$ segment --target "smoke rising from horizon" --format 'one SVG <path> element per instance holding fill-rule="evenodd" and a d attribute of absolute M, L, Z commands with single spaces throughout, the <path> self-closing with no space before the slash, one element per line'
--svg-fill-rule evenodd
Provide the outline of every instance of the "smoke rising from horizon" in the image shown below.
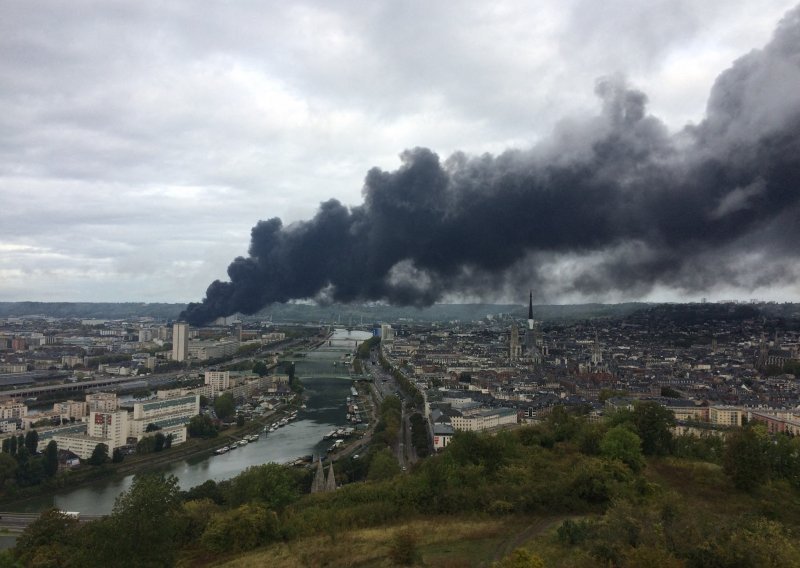
<path fill-rule="evenodd" d="M 800 225 L 800 7 L 785 15 L 768 46 L 743 56 L 717 78 L 709 96 L 705 119 L 672 135 L 659 119 L 647 113 L 647 96 L 616 76 L 599 79 L 594 89 L 602 104 L 602 114 L 588 121 L 562 121 L 551 137 L 531 150 L 473 157 L 457 153 L 444 160 L 424 147 L 404 151 L 399 169 L 389 172 L 374 168 L 366 174 L 362 205 L 348 208 L 335 199 L 323 202 L 313 219 L 286 226 L 277 218 L 259 222 L 252 230 L 248 258 L 238 257 L 228 267 L 229 282 L 213 281 L 201 303 L 192 303 L 181 316 L 194 325 L 237 312 L 251 314 L 272 303 L 311 298 L 321 301 L 383 301 L 400 305 L 426 306 L 451 293 L 488 298 L 511 290 L 532 288 L 540 300 L 556 293 L 590 295 L 613 292 L 640 298 L 657 286 L 698 293 L 722 284 L 749 289 L 793 279 Z"/>

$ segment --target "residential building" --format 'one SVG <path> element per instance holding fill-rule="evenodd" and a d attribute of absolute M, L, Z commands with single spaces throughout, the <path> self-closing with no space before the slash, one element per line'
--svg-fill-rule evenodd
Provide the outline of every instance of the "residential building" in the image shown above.
<path fill-rule="evenodd" d="M 173 360 L 181 362 L 186 360 L 189 355 L 189 325 L 185 323 L 175 323 L 173 326 Z"/>

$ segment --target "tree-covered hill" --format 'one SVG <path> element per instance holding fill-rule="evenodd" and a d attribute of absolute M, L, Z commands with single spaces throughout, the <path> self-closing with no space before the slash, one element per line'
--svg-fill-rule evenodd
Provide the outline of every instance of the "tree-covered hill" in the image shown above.
<path fill-rule="evenodd" d="M 422 460 L 409 473 L 387 465 L 387 453 L 378 441 L 366 455 L 337 462 L 335 476 L 341 486 L 337 491 L 309 494 L 313 472 L 269 464 L 251 468 L 232 480 L 206 483 L 187 492 L 178 491 L 175 479 L 156 474 L 137 477 L 130 491 L 120 497 L 110 517 L 83 525 L 53 510 L 31 525 L 3 560 L 27 566 L 196 566 L 217 564 L 288 566 L 385 566 L 416 562 L 429 566 L 559 566 L 674 566 L 695 567 L 800 566 L 800 547 L 795 538 L 800 530 L 800 439 L 770 435 L 760 425 L 731 430 L 726 438 L 671 435 L 671 414 L 653 403 L 641 403 L 632 410 L 616 412 L 598 423 L 557 406 L 544 423 L 486 436 L 460 432 L 442 454 Z"/>

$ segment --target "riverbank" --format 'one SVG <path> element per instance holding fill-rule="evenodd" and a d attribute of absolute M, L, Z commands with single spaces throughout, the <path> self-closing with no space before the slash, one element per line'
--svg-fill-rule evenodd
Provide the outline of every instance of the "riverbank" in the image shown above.
<path fill-rule="evenodd" d="M 81 465 L 80 469 L 61 472 L 53 479 L 39 485 L 18 489 L 13 495 L 0 495 L 0 506 L 4 509 L 24 509 L 26 503 L 46 497 L 53 496 L 65 490 L 76 489 L 104 480 L 120 479 L 133 474 L 156 470 L 184 460 L 209 457 L 213 455 L 215 450 L 243 437 L 256 432 L 286 416 L 296 408 L 297 404 L 289 404 L 275 410 L 264 416 L 248 422 L 240 427 L 232 426 L 213 438 L 190 438 L 184 443 L 166 450 L 156 453 L 127 456 L 123 462 L 115 464 L 109 462 L 100 466 Z"/>

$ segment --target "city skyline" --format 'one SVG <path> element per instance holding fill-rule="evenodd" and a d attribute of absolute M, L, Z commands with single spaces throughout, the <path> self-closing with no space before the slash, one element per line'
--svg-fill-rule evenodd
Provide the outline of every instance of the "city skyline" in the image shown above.
<path fill-rule="evenodd" d="M 661 121 L 672 135 L 703 120 L 711 85 L 736 59 L 767 44 L 779 20 L 795 3 L 775 2 L 766 7 L 749 2 L 662 2 L 646 8 L 635 2 L 617 1 L 600 8 L 589 2 L 542 3 L 534 10 L 523 4 L 399 7 L 312 3 L 262 6 L 213 6 L 199 15 L 187 2 L 162 11 L 147 2 L 126 6 L 86 3 L 78 7 L 38 1 L 0 8 L 3 23 L 0 102 L 4 108 L 0 141 L 0 196 L 5 204 L 0 236 L 0 301 L 199 301 L 212 279 L 223 279 L 230 259 L 247 253 L 250 228 L 260 220 L 279 216 L 287 224 L 312 218 L 321 201 L 334 197 L 348 207 L 358 206 L 368 169 L 396 170 L 404 149 L 427 146 L 443 160 L 455 152 L 499 154 L 510 148 L 526 151 L 552 139 L 551 133 L 564 119 L 578 124 L 595 119 L 601 105 L 594 93 L 599 77 L 625 77 L 625 84 L 647 96 L 647 112 Z M 688 298 L 685 291 L 657 285 L 648 289 L 555 293 L 539 300 L 553 302 L 750 298 L 799 300 L 797 282 L 787 275 L 778 283 L 756 280 L 750 289 L 715 282 Z M 734 211 L 760 190 L 747 185 L 724 205 Z M 579 260 L 568 256 L 555 266 L 567 274 Z M 498 288 L 490 301 L 517 300 Z M 468 292 L 444 300 L 476 300 Z"/>

